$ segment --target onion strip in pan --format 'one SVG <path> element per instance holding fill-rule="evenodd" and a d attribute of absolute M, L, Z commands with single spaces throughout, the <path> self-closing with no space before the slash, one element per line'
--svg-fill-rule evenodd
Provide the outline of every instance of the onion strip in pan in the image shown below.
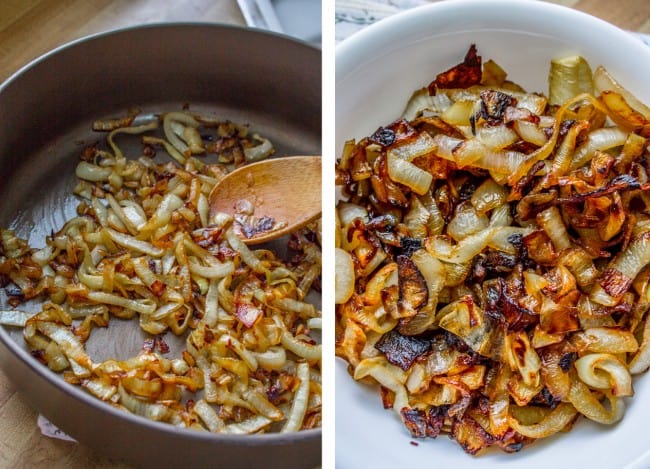
<path fill-rule="evenodd" d="M 579 416 L 610 425 L 624 417 L 626 399 L 634 398 L 634 377 L 650 368 L 650 188 L 649 111 L 600 66 L 592 77 L 590 65 L 581 57 L 561 58 L 550 63 L 549 99 L 538 93 L 528 93 L 507 79 L 506 73 L 492 61 L 484 63 L 473 45 L 462 63 L 436 76 L 429 86 L 415 92 L 400 119 L 357 141 L 348 139 L 335 171 L 343 195 L 336 212 L 336 354 L 347 362 L 353 379 L 381 386 L 382 406 L 394 409 L 412 437 L 422 438 L 447 433 L 472 455 L 492 446 L 513 453 L 539 439 L 569 430 Z"/>
<path fill-rule="evenodd" d="M 32 248 L 11 230 L 0 230 L 0 280 L 12 307 L 0 310 L 0 324 L 22 328 L 25 341 L 36 358 L 74 384 L 111 405 L 144 417 L 183 427 L 218 433 L 294 432 L 321 426 L 320 345 L 320 310 L 306 298 L 310 291 L 319 291 L 321 266 L 320 221 L 290 235 L 288 261 L 269 249 L 250 250 L 234 233 L 231 216 L 218 213 L 210 220 L 207 195 L 230 168 L 271 156 L 274 150 L 269 140 L 256 134 L 249 136 L 247 127 L 184 110 L 146 117 L 146 125 L 134 125 L 137 116 L 93 123 L 96 130 L 109 132 L 105 143 L 85 147 L 75 171 L 79 181 L 73 192 L 80 198 L 76 216 L 48 238 L 43 248 Z M 130 319 L 146 333 L 141 354 L 124 360 L 95 360 L 85 349 L 95 329 L 109 326 L 113 318 Z M 172 357 L 164 335 L 177 334 L 185 339 L 185 348 Z M 121 145 L 129 138 L 142 141 L 141 153 L 127 156 Z M 174 162 L 156 162 L 152 159 L 161 148 Z"/>

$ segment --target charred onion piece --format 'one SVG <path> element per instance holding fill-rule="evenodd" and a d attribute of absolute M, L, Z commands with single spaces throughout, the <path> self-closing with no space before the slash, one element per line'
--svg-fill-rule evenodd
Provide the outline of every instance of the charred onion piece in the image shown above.
<path fill-rule="evenodd" d="M 438 89 L 459 88 L 467 88 L 480 83 L 482 74 L 481 57 L 478 55 L 476 46 L 472 44 L 467 52 L 463 62 L 436 76 L 435 80 L 428 85 L 429 95 L 435 95 Z"/>
<path fill-rule="evenodd" d="M 431 341 L 411 336 L 404 336 L 393 330 L 383 336 L 377 343 L 375 347 L 384 354 L 389 362 L 400 367 L 405 371 L 410 368 L 414 361 L 420 356 L 427 352 L 431 345 Z"/>
<path fill-rule="evenodd" d="M 424 278 L 414 262 L 410 258 L 405 255 L 397 256 L 399 291 L 399 306 L 402 317 L 410 317 L 416 314 L 417 310 L 425 304 L 428 300 L 428 289 Z"/>

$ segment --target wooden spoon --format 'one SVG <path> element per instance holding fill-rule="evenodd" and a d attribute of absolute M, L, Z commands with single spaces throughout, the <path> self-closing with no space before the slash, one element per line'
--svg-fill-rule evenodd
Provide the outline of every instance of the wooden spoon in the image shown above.
<path fill-rule="evenodd" d="M 270 241 L 294 231 L 317 219 L 321 213 L 322 164 L 320 156 L 295 156 L 270 159 L 240 167 L 227 175 L 214 187 L 209 196 L 211 219 L 215 213 L 224 212 L 234 216 L 243 204 L 254 207 L 254 218 L 258 220 L 267 216 L 282 226 L 269 231 L 262 231 L 248 238 L 239 235 L 245 243 L 250 245 Z"/>

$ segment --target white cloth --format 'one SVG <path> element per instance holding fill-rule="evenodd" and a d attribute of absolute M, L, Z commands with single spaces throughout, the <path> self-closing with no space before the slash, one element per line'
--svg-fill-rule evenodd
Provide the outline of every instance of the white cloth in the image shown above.
<path fill-rule="evenodd" d="M 335 40 L 338 43 L 366 26 L 406 9 L 429 3 L 437 0 L 336 0 L 335 7 Z M 650 35 L 638 33 L 633 33 L 638 37 L 646 44 L 650 46 Z"/>
<path fill-rule="evenodd" d="M 425 4 L 431 2 L 424 0 L 336 0 L 335 9 L 335 39 L 337 43 L 363 28 L 375 22 L 406 9 Z"/>
<path fill-rule="evenodd" d="M 43 435 L 52 438 L 71 442 L 75 442 L 77 441 L 66 434 L 44 417 L 42 415 L 38 415 L 37 423 Z"/>

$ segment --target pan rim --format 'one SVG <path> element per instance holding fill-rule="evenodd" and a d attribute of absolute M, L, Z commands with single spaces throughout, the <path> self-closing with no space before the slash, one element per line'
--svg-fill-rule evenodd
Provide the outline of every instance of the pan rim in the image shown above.
<path fill-rule="evenodd" d="M 112 29 L 90 34 L 65 42 L 46 52 L 32 59 L 11 73 L 4 81 L 0 82 L 0 95 L 12 83 L 25 73 L 39 64 L 66 50 L 87 42 L 104 39 L 111 36 L 128 34 L 132 32 L 143 31 L 151 29 L 191 29 L 202 28 L 229 31 L 238 31 L 267 37 L 286 42 L 288 44 L 300 45 L 317 53 L 321 50 L 311 43 L 282 33 L 253 27 L 249 27 L 225 23 L 203 22 L 179 21 L 175 22 L 155 22 Z"/>

